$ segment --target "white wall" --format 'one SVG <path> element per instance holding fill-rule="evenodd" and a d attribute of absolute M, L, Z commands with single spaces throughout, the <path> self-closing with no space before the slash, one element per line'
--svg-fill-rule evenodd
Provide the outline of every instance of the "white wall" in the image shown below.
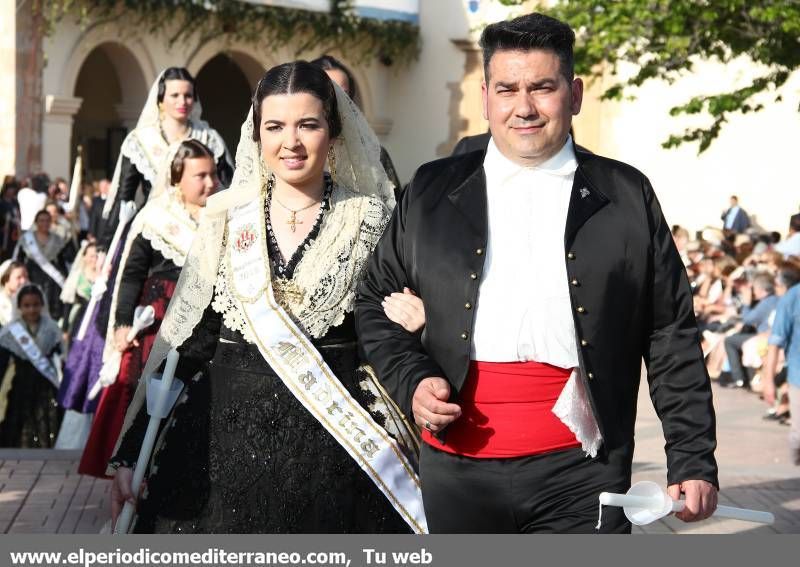
<path fill-rule="evenodd" d="M 701 156 L 697 154 L 698 144 L 691 144 L 668 150 L 660 147 L 670 134 L 681 133 L 687 125 L 711 123 L 708 118 L 668 116 L 669 109 L 700 93 L 710 94 L 745 85 L 758 71 L 749 61 L 739 60 L 728 66 L 707 62 L 698 64 L 693 74 L 670 85 L 660 81 L 647 83 L 636 92 L 636 100 L 617 103 L 590 104 L 586 114 L 575 123 L 579 135 L 582 123 L 591 131 L 586 143 L 594 151 L 632 164 L 648 175 L 656 190 L 669 223 L 683 225 L 693 231 L 709 225 L 721 227 L 720 215 L 732 195 L 738 195 L 741 204 L 767 230 L 785 231 L 791 214 L 798 212 L 800 193 L 791 166 L 797 162 L 800 130 L 800 72 L 794 73 L 782 90 L 784 101 L 776 103 L 774 93 L 760 97 L 766 108 L 758 113 L 732 116 L 719 137 Z M 590 120 L 601 126 L 584 124 Z"/>

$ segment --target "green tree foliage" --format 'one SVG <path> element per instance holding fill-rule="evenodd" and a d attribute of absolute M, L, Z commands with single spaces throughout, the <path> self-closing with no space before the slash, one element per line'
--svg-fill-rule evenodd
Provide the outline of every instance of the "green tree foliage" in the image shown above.
<path fill-rule="evenodd" d="M 313 50 L 321 52 L 339 50 L 354 62 L 367 63 L 376 58 L 385 64 L 408 63 L 419 55 L 419 30 L 417 26 L 402 21 L 383 21 L 353 16 L 349 0 L 332 0 L 331 12 L 320 12 L 271 6 L 239 0 L 34 0 L 34 9 L 40 6 L 50 27 L 66 15 L 77 16 L 84 24 L 108 20 L 124 21 L 126 29 L 137 30 L 162 31 L 169 34 L 169 42 L 184 40 L 193 35 L 247 41 L 271 51 L 290 44 L 296 47 L 296 53 Z"/>
<path fill-rule="evenodd" d="M 671 136 L 662 145 L 669 148 L 688 142 L 698 142 L 700 154 L 710 146 L 732 114 L 756 112 L 763 108 L 764 93 L 776 101 L 781 101 L 781 91 L 791 72 L 800 66 L 800 0 L 559 0 L 550 7 L 543 7 L 542 11 L 569 23 L 576 31 L 576 69 L 585 76 L 599 76 L 609 72 L 613 77 L 625 63 L 636 63 L 638 71 L 627 79 L 618 79 L 603 92 L 603 99 L 620 99 L 649 79 L 661 79 L 670 83 L 693 70 L 697 61 L 708 60 L 728 63 L 742 55 L 759 65 L 757 76 L 746 85 L 692 98 L 670 110 L 672 116 L 706 114 L 710 122 L 704 127 L 686 129 L 683 133 Z M 506 5 L 525 4 L 524 0 L 497 0 Z"/>

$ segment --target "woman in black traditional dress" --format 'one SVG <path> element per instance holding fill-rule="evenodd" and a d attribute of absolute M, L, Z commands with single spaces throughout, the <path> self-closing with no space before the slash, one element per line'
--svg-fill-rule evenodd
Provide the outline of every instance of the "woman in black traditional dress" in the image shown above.
<path fill-rule="evenodd" d="M 60 328 L 47 314 L 43 292 L 35 285 L 27 284 L 18 291 L 15 302 L 20 314 L 0 332 L 0 349 L 8 353 L 15 369 L 0 423 L 0 447 L 53 448 L 63 414 L 56 401 L 57 388 L 60 374 L 61 332 Z"/>
<path fill-rule="evenodd" d="M 170 152 L 162 167 L 162 187 L 154 189 L 147 204 L 133 222 L 120 262 L 120 269 L 113 293 L 111 325 L 107 336 L 100 380 L 116 380 L 103 389 L 79 467 L 79 473 L 103 478 L 121 429 L 126 411 L 137 385 L 154 340 L 197 230 L 199 218 L 208 197 L 217 189 L 218 183 L 213 153 L 197 140 L 185 140 Z M 151 306 L 154 311 L 154 322 L 131 341 L 127 335 L 132 327 L 137 306 Z"/>
<path fill-rule="evenodd" d="M 303 61 L 273 67 L 259 82 L 237 152 L 237 168 L 231 188 L 212 198 L 143 375 L 158 367 L 170 347 L 181 347 L 176 377 L 186 384 L 153 457 L 145 493 L 138 503 L 135 532 L 329 533 L 426 531 L 418 481 L 403 447 L 414 446 L 413 434 L 365 373 L 361 372 L 352 310 L 355 289 L 368 257 L 387 224 L 394 196 L 379 160 L 380 146 L 355 105 L 319 68 Z M 129 484 L 147 423 L 144 387 L 141 383 L 129 410 L 112 467 L 118 468 L 112 488 L 112 515 L 115 519 L 124 500 L 135 502 Z M 324 174 L 327 160 L 332 175 Z"/>
<path fill-rule="evenodd" d="M 110 243 L 117 225 L 120 206 L 123 201 L 133 201 L 140 187 L 146 200 L 156 180 L 158 172 L 170 145 L 185 139 L 196 139 L 210 149 L 213 154 L 221 184 L 227 188 L 232 178 L 233 169 L 223 138 L 201 118 L 202 109 L 195 90 L 195 81 L 189 71 L 181 67 L 169 67 L 161 73 L 151 89 L 136 127 L 124 140 L 103 214 L 106 219 L 100 241 L 105 247 Z"/>
<path fill-rule="evenodd" d="M 68 265 L 73 259 L 76 253 L 76 249 L 71 240 L 65 240 L 51 231 L 52 223 L 51 215 L 45 210 L 41 210 L 35 215 L 33 227 L 22 235 L 18 243 L 15 259 L 25 263 L 30 281 L 40 286 L 44 294 L 49 309 L 55 314 L 62 314 L 63 306 L 60 297 L 68 272 Z"/>

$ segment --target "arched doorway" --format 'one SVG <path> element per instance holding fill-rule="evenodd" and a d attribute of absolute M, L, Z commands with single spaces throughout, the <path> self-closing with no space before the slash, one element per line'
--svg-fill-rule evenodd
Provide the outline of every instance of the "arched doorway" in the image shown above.
<path fill-rule="evenodd" d="M 238 62 L 238 57 L 225 53 L 220 53 L 211 59 L 201 68 L 196 77 L 196 86 L 203 108 L 203 119 L 221 134 L 232 156 L 234 156 L 239 141 L 241 125 L 248 113 L 253 87 Z"/>
<path fill-rule="evenodd" d="M 121 144 L 128 131 L 133 128 L 146 98 L 147 88 L 141 71 L 135 59 L 127 49 L 117 43 L 104 43 L 92 50 L 83 62 L 75 84 L 74 96 L 83 99 L 80 109 L 74 117 L 72 143 L 73 153 L 78 145 L 83 146 L 84 168 L 90 179 L 95 180 L 112 175 Z"/>

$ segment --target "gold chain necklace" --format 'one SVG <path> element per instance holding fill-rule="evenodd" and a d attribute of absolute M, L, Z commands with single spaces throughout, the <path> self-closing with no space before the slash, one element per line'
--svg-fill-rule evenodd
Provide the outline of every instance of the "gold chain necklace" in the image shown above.
<path fill-rule="evenodd" d="M 297 224 L 304 224 L 303 222 L 296 219 L 296 214 L 311 208 L 316 205 L 322 201 L 316 201 L 304 207 L 295 210 L 288 207 L 281 202 L 273 192 L 273 199 L 283 208 L 291 214 L 290 219 L 286 221 L 290 226 L 291 231 L 295 233 Z"/>

